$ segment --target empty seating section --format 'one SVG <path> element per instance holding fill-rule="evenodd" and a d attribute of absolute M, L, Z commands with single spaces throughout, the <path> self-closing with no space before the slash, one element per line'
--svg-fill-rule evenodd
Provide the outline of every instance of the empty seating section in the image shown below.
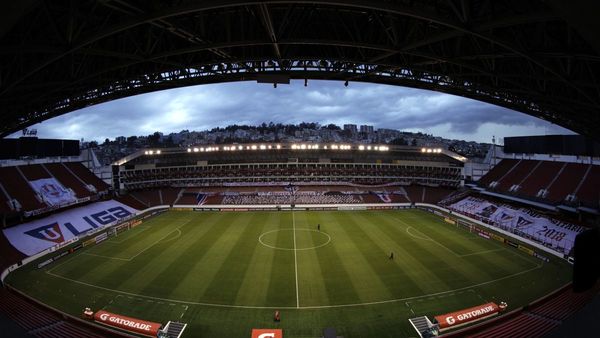
<path fill-rule="evenodd" d="M 416 203 L 422 203 L 423 201 L 423 191 L 424 187 L 420 186 L 410 185 L 412 186 L 403 187 L 406 191 L 411 202 Z"/>
<path fill-rule="evenodd" d="M 133 208 L 139 210 L 143 210 L 147 208 L 148 206 L 136 199 L 132 196 L 128 194 L 129 195 L 120 196 L 115 198 L 116 200 Z"/>
<path fill-rule="evenodd" d="M 106 336 L 104 335 L 95 333 L 81 326 L 65 321 L 57 315 L 31 303 L 25 299 L 5 289 L 0 289 L 0 309 L 6 316 L 14 321 L 31 335 L 36 337 L 45 338 L 73 337 L 84 338 L 101 338 Z"/>
<path fill-rule="evenodd" d="M 579 201 L 585 206 L 598 208 L 600 199 L 600 166 L 592 166 L 592 167 L 585 180 L 576 195 Z"/>
<path fill-rule="evenodd" d="M 27 181 L 15 167 L 0 167 L 0 182 L 11 197 L 18 200 L 24 211 L 30 211 L 40 209 L 47 207 L 45 203 L 39 201 L 35 193 Z"/>
<path fill-rule="evenodd" d="M 3 297 L 0 297 L 0 310 L 4 312 L 6 316 L 13 320 L 27 331 L 29 331 L 43 327 L 60 321 L 59 317 L 51 313 L 47 313 L 38 308 L 37 307 L 5 289 L 1 289 L 0 293 Z"/>
<path fill-rule="evenodd" d="M 517 185 L 521 183 L 531 172 L 540 161 L 523 160 L 518 162 L 516 166 L 504 176 L 500 179 L 496 189 L 503 191 L 509 191 L 513 185 Z"/>
<path fill-rule="evenodd" d="M 454 191 L 455 190 L 440 187 L 438 188 L 428 187 L 424 187 L 425 191 L 424 201 L 425 203 L 436 204 L 442 200 Z"/>
<path fill-rule="evenodd" d="M 547 188 L 548 186 L 560 171 L 564 164 L 565 163 L 560 162 L 556 162 L 542 161 L 542 162 L 521 185 L 521 187 L 518 191 L 518 193 L 525 196 L 536 197 L 540 190 Z"/>
<path fill-rule="evenodd" d="M 19 166 L 19 168 L 27 179 L 27 180 L 32 181 L 45 178 L 51 178 L 51 176 L 41 165 L 37 164 L 32 164 L 34 165 L 29 165 Z"/>
<path fill-rule="evenodd" d="M 141 191 L 136 191 L 131 193 L 132 196 L 146 205 L 146 207 L 161 205 L 160 196 L 158 190 L 139 190 Z"/>
<path fill-rule="evenodd" d="M 545 198 L 555 203 L 561 202 L 570 194 L 574 193 L 577 187 L 584 176 L 585 173 L 588 168 L 588 165 L 573 163 L 568 163 L 564 169 L 553 183 L 552 185 L 548 187 L 548 196 Z"/>
<path fill-rule="evenodd" d="M 161 191 L 163 202 L 164 205 L 169 205 L 174 204 L 174 203 L 178 197 L 180 192 L 183 189 L 177 188 L 162 188 Z"/>
<path fill-rule="evenodd" d="M 493 338 L 500 337 L 523 338 L 541 337 L 559 324 L 543 319 L 522 313 L 517 316 L 501 324 L 481 333 L 469 336 L 469 338 Z"/>
<path fill-rule="evenodd" d="M 479 183 L 483 186 L 487 187 L 491 183 L 498 180 L 504 176 L 519 160 L 507 159 L 503 159 L 495 166 L 484 176 L 480 179 Z"/>
<path fill-rule="evenodd" d="M 8 240 L 4 235 L 0 235 L 0 271 L 1 271 L 13 264 L 22 260 L 26 256 L 13 247 Z"/>
<path fill-rule="evenodd" d="M 108 189 L 109 185 L 107 184 L 99 178 L 88 169 L 79 162 L 67 162 L 63 164 L 68 167 L 72 172 L 85 182 L 94 186 L 98 192 L 104 191 Z"/>
<path fill-rule="evenodd" d="M 449 188 L 416 186 L 392 186 L 386 187 L 376 186 L 372 187 L 354 186 L 295 186 L 293 195 L 285 186 L 246 186 L 186 188 L 182 190 L 178 188 L 148 189 L 129 192 L 129 198 L 143 204 L 144 207 L 175 204 L 180 205 L 213 204 L 253 204 L 251 200 L 257 200 L 256 204 L 276 204 L 351 203 L 405 203 L 416 202 L 437 203 L 455 190 Z M 174 198 L 178 203 L 171 203 L 169 198 Z M 163 204 L 160 200 L 160 193 L 163 197 Z M 181 197 L 175 198 L 181 192 Z M 410 200 L 409 194 L 414 195 Z M 124 202 L 130 205 L 132 202 Z"/>
<path fill-rule="evenodd" d="M 132 169 L 121 171 L 120 176 L 126 190 L 130 190 L 176 186 L 198 186 L 226 184 L 232 182 L 242 183 L 247 182 L 259 183 L 284 182 L 315 182 L 315 184 L 338 183 L 338 182 L 371 185 L 394 183 L 411 184 L 436 185 L 454 187 L 459 186 L 461 178 L 461 170 L 457 167 L 435 167 L 400 165 L 325 164 L 321 165 L 300 163 L 296 164 L 283 164 L 241 165 L 218 165 L 178 167 L 147 169 Z"/>
<path fill-rule="evenodd" d="M 198 192 L 196 191 L 189 191 L 186 189 L 180 198 L 177 204 L 182 205 L 193 205 L 197 204 L 197 198 Z"/>
<path fill-rule="evenodd" d="M 594 295 L 594 289 L 581 293 L 574 293 L 570 287 L 559 294 L 552 297 L 546 301 L 531 307 L 528 312 L 529 312 L 535 315 L 557 321 L 562 321 L 566 319 L 583 307 Z"/>
<path fill-rule="evenodd" d="M 73 176 L 69 170 L 61 163 L 48 163 L 43 165 L 57 180 L 67 188 L 72 189 L 75 194 L 78 198 L 82 198 L 93 195 L 92 194 L 77 177 Z"/>
<path fill-rule="evenodd" d="M 483 329 L 475 327 L 470 331 L 481 331 L 474 334 L 466 334 L 460 335 L 472 338 L 518 337 L 520 338 L 541 337 L 559 325 L 568 318 L 583 307 L 599 292 L 597 287 L 582 293 L 574 293 L 570 287 L 566 287 L 554 294 L 550 295 L 539 301 L 531 304 L 519 313 L 504 320 L 500 317 L 491 327 L 483 325 Z"/>
<path fill-rule="evenodd" d="M 3 186 L 0 186 L 0 213 L 7 213 L 11 211 L 12 211 L 12 206 L 11 208 L 9 198 L 5 193 L 4 188 Z"/>
<path fill-rule="evenodd" d="M 54 179 L 60 183 L 63 187 L 69 189 L 75 193 L 74 197 L 81 199 L 81 198 L 90 197 L 95 194 L 86 187 L 87 184 L 91 184 L 97 187 L 97 192 L 106 191 L 109 186 L 98 178 L 80 163 L 76 162 L 71 162 L 66 164 L 60 163 L 54 163 L 38 164 L 18 166 L 0 167 L 0 212 L 6 213 L 15 212 L 21 212 L 27 217 L 33 214 L 38 214 L 54 210 L 54 206 L 47 205 L 38 194 L 33 190 L 31 182 L 41 179 Z M 15 199 L 17 203 L 7 203 Z M 75 198 L 71 201 L 76 202 Z"/>
<path fill-rule="evenodd" d="M 553 204 L 566 204 L 587 206 L 593 208 L 599 208 L 600 196 L 600 166 L 587 164 L 549 161 L 520 160 L 504 159 L 494 168 L 480 180 L 480 186 L 489 190 L 514 195 L 520 197 L 544 201 Z M 512 189 L 514 185 L 519 187 L 516 189 Z M 494 185 L 489 185 L 493 182 L 498 182 Z M 575 195 L 575 199 L 569 196 Z"/>

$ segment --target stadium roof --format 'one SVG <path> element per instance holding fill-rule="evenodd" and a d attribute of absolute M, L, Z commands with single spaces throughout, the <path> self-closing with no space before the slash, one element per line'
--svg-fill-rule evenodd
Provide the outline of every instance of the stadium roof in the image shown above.
<path fill-rule="evenodd" d="M 4 1 L 0 6 L 0 134 L 4 136 L 35 123 L 88 106 L 141 93 L 183 86 L 232 81 L 256 80 L 262 82 L 285 83 L 292 79 L 323 79 L 391 84 L 428 89 L 464 96 L 517 110 L 596 138 L 600 123 L 600 42 L 596 34 L 600 29 L 596 14 L 600 12 L 600 3 L 589 1 L 584 5 L 577 1 L 489 0 L 424 0 L 420 1 L 380 0 L 243 1 L 227 0 L 201 1 L 177 0 L 118 0 L 44 1 Z"/>

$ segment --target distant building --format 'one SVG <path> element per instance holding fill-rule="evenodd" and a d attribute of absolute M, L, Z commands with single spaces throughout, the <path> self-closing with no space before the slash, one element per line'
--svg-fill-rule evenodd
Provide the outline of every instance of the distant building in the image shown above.
<path fill-rule="evenodd" d="M 358 131 L 357 125 L 355 124 L 344 124 L 343 127 L 344 130 L 347 130 L 353 133 L 357 133 Z"/>
<path fill-rule="evenodd" d="M 374 128 L 373 126 L 365 125 L 361 125 L 360 127 L 360 131 L 361 133 L 365 133 L 370 134 L 374 132 Z"/>

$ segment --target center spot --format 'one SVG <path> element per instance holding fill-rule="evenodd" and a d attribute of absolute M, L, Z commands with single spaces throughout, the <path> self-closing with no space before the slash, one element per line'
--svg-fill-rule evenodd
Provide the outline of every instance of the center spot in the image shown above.
<path fill-rule="evenodd" d="M 258 239 L 262 245 L 272 249 L 283 250 L 294 250 L 294 229 L 291 228 L 287 229 L 279 229 L 268 231 L 260 235 Z M 312 229 L 301 229 L 295 229 L 296 245 L 296 250 L 307 250 L 319 248 L 329 244 L 331 238 L 327 233 Z"/>

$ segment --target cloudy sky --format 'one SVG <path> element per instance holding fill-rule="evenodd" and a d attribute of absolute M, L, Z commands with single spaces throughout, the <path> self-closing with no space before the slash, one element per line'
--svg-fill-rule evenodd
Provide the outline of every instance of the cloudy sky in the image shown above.
<path fill-rule="evenodd" d="M 102 142 L 106 138 L 113 139 L 118 136 L 146 135 L 159 131 L 166 134 L 187 129 L 196 131 L 236 124 L 256 125 L 265 122 L 285 123 L 318 122 L 322 124 L 334 123 L 340 125 L 348 123 L 373 125 L 377 128 L 390 128 L 408 131 L 419 131 L 448 138 L 490 142 L 493 134 L 498 139 L 509 136 L 557 134 L 572 133 L 563 128 L 518 112 L 461 97 L 423 90 L 393 86 L 358 83 L 352 83 L 346 88 L 341 81 L 310 81 L 307 87 L 303 87 L 303 81 L 292 81 L 291 85 L 280 85 L 276 89 L 271 85 L 252 82 L 241 82 L 188 87 L 140 95 L 90 107 L 40 123 L 31 128 L 38 128 L 38 137 L 95 140 Z"/>

